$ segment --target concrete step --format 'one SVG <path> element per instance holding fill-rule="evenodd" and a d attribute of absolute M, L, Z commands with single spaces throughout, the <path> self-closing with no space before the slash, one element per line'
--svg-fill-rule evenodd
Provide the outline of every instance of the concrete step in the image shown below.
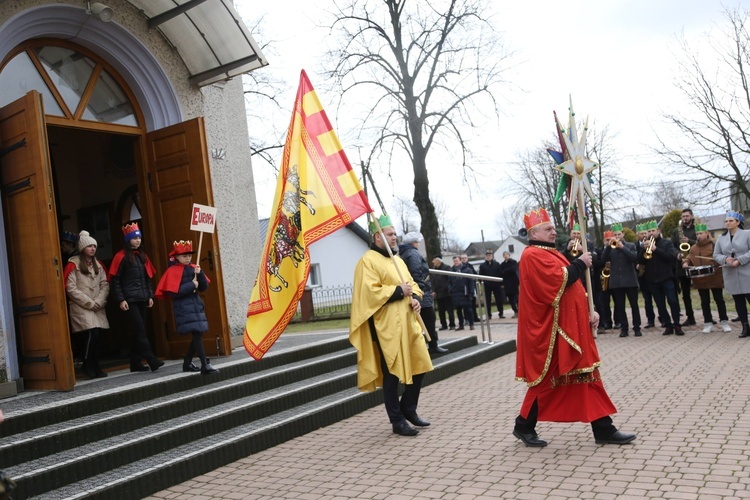
<path fill-rule="evenodd" d="M 151 399 L 110 409 L 9 436 L 0 447 L 0 459 L 4 469 L 19 485 L 15 498 L 133 498 L 144 496 L 321 427 L 328 425 L 382 403 L 381 392 L 361 393 L 356 388 L 356 355 L 348 343 L 333 342 L 328 346 L 318 346 L 302 355 L 286 357 L 287 364 L 269 363 L 272 367 L 262 370 L 252 369 L 250 374 L 244 365 L 262 365 L 257 362 L 245 362 L 227 370 L 222 366 L 223 379 L 174 393 L 163 393 Z M 425 376 L 425 384 L 433 383 L 515 350 L 515 343 L 477 344 L 476 336 L 443 341 L 450 352 L 433 360 L 436 369 Z M 164 389 L 185 384 L 179 381 L 154 383 Z M 180 374 L 177 378 L 212 379 L 192 374 Z M 84 412 L 71 402 L 70 414 Z M 90 409 L 91 402 L 78 402 Z"/>

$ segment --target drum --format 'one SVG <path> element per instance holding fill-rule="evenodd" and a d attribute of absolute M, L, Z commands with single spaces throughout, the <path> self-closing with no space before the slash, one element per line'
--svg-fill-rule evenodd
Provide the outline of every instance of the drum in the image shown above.
<path fill-rule="evenodd" d="M 694 279 L 709 276 L 714 274 L 714 266 L 708 265 L 703 266 L 699 266 L 691 267 L 686 268 L 686 273 L 687 277 Z"/>

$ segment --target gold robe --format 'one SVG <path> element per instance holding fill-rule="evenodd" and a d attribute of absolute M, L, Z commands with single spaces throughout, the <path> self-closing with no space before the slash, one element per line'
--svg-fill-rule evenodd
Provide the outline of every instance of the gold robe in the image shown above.
<path fill-rule="evenodd" d="M 358 377 L 358 388 L 363 391 L 372 391 L 382 385 L 383 377 L 377 344 L 372 338 L 368 318 L 373 317 L 379 342 L 390 373 L 398 377 L 400 381 L 406 384 L 412 384 L 412 376 L 432 370 L 432 364 L 416 313 L 412 309 L 409 300 L 404 299 L 386 303 L 401 282 L 392 260 L 373 250 L 368 250 L 358 263 L 355 269 L 350 326 L 350 341 L 357 351 Z M 413 293 L 422 296 L 422 292 L 412 278 L 403 260 L 396 255 L 395 261 L 404 279 L 412 287 Z"/>

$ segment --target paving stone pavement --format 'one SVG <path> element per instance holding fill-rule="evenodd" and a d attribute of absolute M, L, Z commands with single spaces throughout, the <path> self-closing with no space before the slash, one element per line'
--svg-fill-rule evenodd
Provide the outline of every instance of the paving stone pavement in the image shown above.
<path fill-rule="evenodd" d="M 595 445 L 588 424 L 539 423 L 537 431 L 550 444 L 544 448 L 527 448 L 510 433 L 525 390 L 524 385 L 514 381 L 515 355 L 508 355 L 423 389 L 418 413 L 433 423 L 414 438 L 393 435 L 382 405 L 373 409 L 220 468 L 156 494 L 152 498 L 188 499 L 215 498 L 240 499 L 332 499 L 355 498 L 369 499 L 588 498 L 675 498 L 679 499 L 750 498 L 750 339 L 737 339 L 737 326 L 732 333 L 702 334 L 700 325 L 686 328 L 685 337 L 662 336 L 659 329 L 645 330 L 642 338 L 619 338 L 616 332 L 599 334 L 598 344 L 603 363 L 602 374 L 606 388 L 619 411 L 613 419 L 620 430 L 638 433 L 637 441 L 628 445 Z M 492 320 L 493 340 L 515 338 L 515 320 Z M 481 335 L 479 328 L 461 333 Z"/>

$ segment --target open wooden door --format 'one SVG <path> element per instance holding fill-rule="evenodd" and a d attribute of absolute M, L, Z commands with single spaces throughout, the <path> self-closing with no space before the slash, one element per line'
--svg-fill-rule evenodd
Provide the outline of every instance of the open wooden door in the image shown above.
<path fill-rule="evenodd" d="M 64 285 L 62 279 L 63 265 L 60 254 L 59 239 L 45 122 L 40 93 L 32 90 L 24 97 L 0 109 L 0 146 L 6 153 L 0 159 L 0 177 L 2 184 L 2 199 L 5 222 L 5 241 L 7 245 L 17 341 L 19 348 L 19 363 L 26 390 L 72 390 L 75 382 L 74 368 L 71 351 Z"/>
<path fill-rule="evenodd" d="M 203 118 L 198 118 L 149 133 L 146 137 L 145 156 L 148 188 L 151 193 L 149 207 L 154 241 L 164 242 L 164 248 L 153 249 L 154 263 L 161 276 L 167 266 L 167 256 L 174 240 L 192 239 L 196 252 L 200 234 L 190 231 L 190 219 L 193 203 L 213 206 L 213 199 L 209 165 Z M 208 355 L 226 355 L 231 352 L 230 335 L 228 324 L 219 256 L 218 233 L 203 235 L 200 265 L 211 281 L 208 289 L 203 295 L 210 331 L 204 335 L 204 347 Z M 173 313 L 169 301 L 156 301 L 161 317 L 166 318 L 162 325 L 157 325 L 156 338 L 158 345 L 163 345 L 168 351 L 166 355 L 173 358 L 185 355 L 190 337 L 175 333 Z M 220 226 L 221 212 L 216 216 Z"/>

